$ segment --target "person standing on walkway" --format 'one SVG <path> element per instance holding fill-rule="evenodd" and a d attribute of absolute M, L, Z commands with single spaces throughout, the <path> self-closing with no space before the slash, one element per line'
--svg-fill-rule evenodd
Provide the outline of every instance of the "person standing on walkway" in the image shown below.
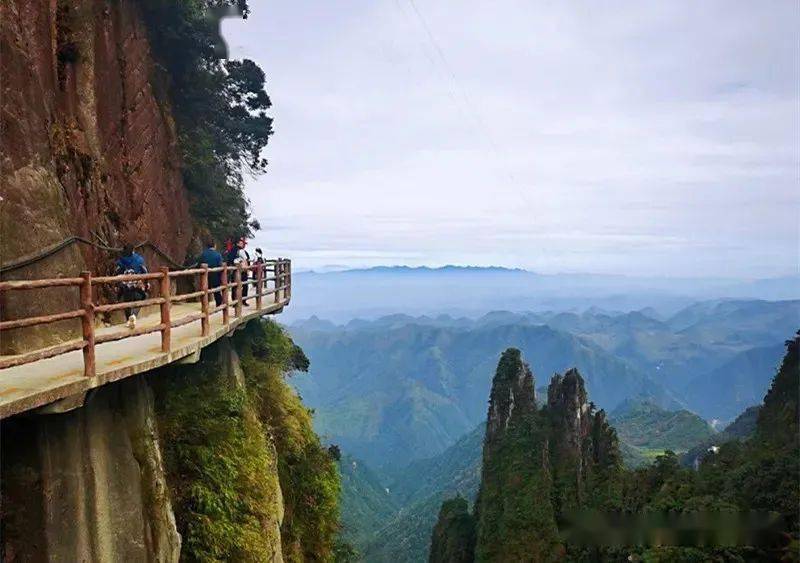
<path fill-rule="evenodd" d="M 208 238 L 203 251 L 198 259 L 198 264 L 207 264 L 209 268 L 216 268 L 223 266 L 223 259 L 221 254 L 216 250 L 214 241 Z M 211 272 L 208 274 L 209 288 L 219 287 L 221 284 L 221 272 Z M 213 291 L 214 299 L 216 306 L 220 306 L 223 301 L 221 290 Z"/>
<path fill-rule="evenodd" d="M 116 263 L 116 275 L 123 275 L 144 274 L 148 272 L 143 257 L 135 252 L 131 244 L 126 244 L 123 248 L 122 253 Z M 120 282 L 118 289 L 118 297 L 121 301 L 128 302 L 139 301 L 145 299 L 148 285 L 146 281 L 139 280 Z M 125 308 L 125 313 L 127 320 L 126 326 L 130 329 L 135 329 L 138 314 L 139 314 L 140 307 Z"/>
<path fill-rule="evenodd" d="M 237 242 L 237 252 L 236 257 L 234 260 L 234 265 L 238 267 L 239 263 L 245 269 L 250 263 L 250 256 L 245 248 L 246 244 L 245 238 L 241 237 Z M 247 282 L 249 278 L 249 271 L 244 270 L 242 274 L 242 303 L 244 307 L 248 305 L 246 298 L 248 294 L 249 285 Z"/>

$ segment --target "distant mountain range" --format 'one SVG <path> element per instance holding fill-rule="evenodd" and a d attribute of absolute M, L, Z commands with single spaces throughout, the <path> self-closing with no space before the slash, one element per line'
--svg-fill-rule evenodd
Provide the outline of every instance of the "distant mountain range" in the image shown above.
<path fill-rule="evenodd" d="M 343 270 L 336 266 L 321 272 L 310 271 L 296 272 L 293 281 L 293 292 L 298 298 L 283 316 L 292 320 L 316 315 L 338 321 L 344 321 L 357 317 L 374 318 L 398 312 L 414 315 L 441 314 L 479 316 L 490 310 L 499 309 L 515 311 L 568 310 L 584 310 L 595 305 L 611 311 L 652 310 L 657 315 L 669 315 L 696 301 L 722 298 L 780 300 L 800 298 L 800 276 L 760 280 L 701 279 L 654 277 L 637 277 L 595 274 L 540 274 L 524 270 L 497 267 L 453 266 L 438 267 L 381 266 L 372 268 Z"/>
<path fill-rule="evenodd" d="M 419 429 L 430 415 L 435 430 L 429 427 L 419 456 L 432 455 L 475 425 L 481 416 L 492 356 L 505 345 L 522 346 L 536 373 L 544 375 L 576 365 L 580 368 L 597 367 L 587 384 L 599 405 L 611 410 L 624 399 L 647 394 L 663 406 L 686 408 L 721 426 L 747 407 L 759 403 L 782 356 L 783 343 L 800 325 L 800 301 L 719 300 L 692 304 L 670 316 L 657 319 L 652 311 L 614 312 L 595 307 L 582 313 L 553 311 L 518 313 L 497 310 L 477 318 L 443 315 L 390 315 L 374 320 L 353 319 L 341 325 L 315 317 L 291 323 L 290 330 L 312 359 L 312 373 L 296 380 L 299 389 L 319 412 L 319 429 L 337 434 L 330 410 L 336 402 L 344 406 L 347 395 L 363 403 L 374 391 L 380 398 L 371 409 L 364 405 L 375 439 L 387 432 L 396 438 L 399 448 L 422 445 L 411 441 L 402 446 L 404 430 L 380 429 L 384 406 L 393 401 L 394 413 L 415 412 L 409 426 Z M 354 419 L 347 433 L 367 432 Z M 455 417 L 441 424 L 441 416 Z"/>

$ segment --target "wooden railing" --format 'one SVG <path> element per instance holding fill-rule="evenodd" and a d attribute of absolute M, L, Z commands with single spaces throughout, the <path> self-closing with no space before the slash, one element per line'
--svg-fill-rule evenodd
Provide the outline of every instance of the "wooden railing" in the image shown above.
<path fill-rule="evenodd" d="M 171 271 L 165 267 L 158 272 L 142 274 L 93 277 L 90 272 L 82 272 L 82 277 L 0 282 L 0 292 L 60 287 L 78 287 L 80 294 L 80 308 L 72 311 L 0 322 L 0 337 L 6 331 L 72 319 L 81 319 L 82 338 L 46 348 L 8 357 L 0 357 L 0 369 L 26 364 L 77 350 L 83 350 L 84 373 L 87 378 L 95 376 L 95 345 L 155 332 L 161 332 L 161 351 L 167 354 L 171 349 L 171 329 L 200 320 L 200 336 L 209 336 L 211 316 L 221 312 L 223 325 L 230 324 L 231 306 L 235 318 L 241 317 L 243 300 L 255 299 L 256 310 L 264 309 L 264 298 L 271 298 L 274 304 L 289 302 L 291 295 L 291 260 L 277 259 L 247 266 L 209 268 L 205 263 L 198 268 Z M 118 331 L 99 335 L 95 335 L 95 314 L 155 305 L 160 306 L 160 322 L 156 325 Z M 155 282 L 151 288 L 158 296 L 135 301 L 101 304 L 94 304 L 93 287 L 104 285 L 115 285 L 124 282 L 145 282 Z M 199 299 L 201 311 L 171 319 L 171 304 Z M 193 277 L 199 290 L 188 293 L 172 295 L 171 290 L 171 279 Z M 209 275 L 213 273 L 220 273 L 220 286 L 209 287 Z M 221 292 L 222 304 L 211 308 L 209 296 Z M 244 297 L 244 286 L 255 286 L 255 293 Z M 235 292 L 232 300 L 229 295 L 229 290 Z M 270 282 L 274 282 L 272 289 L 268 288 Z"/>

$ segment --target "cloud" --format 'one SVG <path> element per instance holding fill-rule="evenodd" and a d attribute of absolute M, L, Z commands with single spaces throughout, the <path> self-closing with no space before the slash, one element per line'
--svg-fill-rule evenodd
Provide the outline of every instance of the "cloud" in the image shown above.
<path fill-rule="evenodd" d="M 266 152 L 271 171 L 247 184 L 254 213 L 264 227 L 256 242 L 278 254 L 291 252 L 300 265 L 315 267 L 332 260 L 357 266 L 382 263 L 435 264 L 449 263 L 498 264 L 550 271 L 585 271 L 650 275 L 695 275 L 770 276 L 798 271 L 799 144 L 797 3 L 789 2 L 640 2 L 416 2 L 421 19 L 408 1 L 326 3 L 303 1 L 258 3 L 247 22 L 227 20 L 223 29 L 233 56 L 254 58 L 267 73 L 276 131 Z"/>

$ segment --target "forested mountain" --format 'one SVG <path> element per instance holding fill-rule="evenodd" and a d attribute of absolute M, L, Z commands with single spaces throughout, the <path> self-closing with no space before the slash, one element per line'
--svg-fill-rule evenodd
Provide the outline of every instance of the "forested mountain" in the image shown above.
<path fill-rule="evenodd" d="M 369 561 L 417 561 L 426 557 L 430 535 L 442 500 L 458 493 L 471 503 L 477 494 L 485 403 L 495 358 L 508 345 L 516 345 L 532 362 L 532 369 L 545 384 L 552 373 L 577 365 L 592 401 L 608 410 L 619 435 L 619 451 L 626 467 L 647 467 L 667 450 L 684 452 L 685 463 L 702 456 L 710 446 L 725 443 L 738 426 L 746 426 L 747 416 L 719 434 L 698 414 L 729 421 L 751 405 L 760 403 L 784 350 L 778 343 L 792 331 L 800 302 L 718 301 L 694 304 L 670 316 L 651 310 L 616 312 L 593 307 L 582 312 L 554 311 L 519 313 L 498 310 L 479 317 L 395 314 L 373 320 L 353 319 L 342 326 L 316 317 L 294 323 L 290 330 L 312 360 L 312 373 L 292 380 L 306 402 L 315 407 L 317 430 L 345 451 L 365 461 L 359 467 L 375 470 L 367 498 L 384 500 L 367 526 L 352 524 L 370 512 L 361 506 L 343 520 L 357 535 L 349 536 Z M 538 390 L 538 400 L 545 401 L 547 385 Z M 389 490 L 388 498 L 376 493 L 380 487 Z"/>
<path fill-rule="evenodd" d="M 714 417 L 723 420 L 730 420 L 748 407 L 759 403 L 770 383 L 772 375 L 780 362 L 785 348 L 779 344 L 752 348 L 739 353 L 719 367 L 707 373 L 695 377 L 686 387 L 682 395 L 689 407 L 700 412 L 713 413 Z"/>
<path fill-rule="evenodd" d="M 682 468 L 672 451 L 658 457 L 653 465 L 633 471 L 623 469 L 615 430 L 605 422 L 602 411 L 593 416 L 581 377 L 574 371 L 552 378 L 546 407 L 538 408 L 534 400 L 531 376 L 516 350 L 508 350 L 501 358 L 493 383 L 483 455 L 482 483 L 473 514 L 463 512 L 463 504 L 443 506 L 432 537 L 432 561 L 525 561 L 612 559 L 674 561 L 729 560 L 795 560 L 799 543 L 797 506 L 800 501 L 800 436 L 798 432 L 800 381 L 800 337 L 787 342 L 787 352 L 758 413 L 753 437 L 746 442 L 730 441 L 707 453 L 695 470 Z M 597 533 L 598 517 L 618 511 L 644 519 L 663 513 L 693 515 L 680 535 L 659 533 L 660 547 L 644 546 L 640 536 L 631 536 L 627 527 L 619 528 L 621 543 L 608 543 L 609 535 Z M 782 517 L 770 527 L 751 520 L 750 526 L 761 527 L 758 535 L 728 536 L 729 527 L 709 535 L 708 528 L 690 530 L 698 512 L 721 514 L 750 510 L 770 511 Z M 596 510 L 590 525 L 572 517 L 568 536 L 559 532 L 569 509 Z M 467 539 L 475 537 L 474 558 L 451 552 L 454 543 L 448 532 Z M 591 537 L 594 548 L 574 541 Z"/>
<path fill-rule="evenodd" d="M 384 322 L 362 327 L 332 331 L 308 331 L 295 327 L 290 331 L 311 359 L 312 370 L 309 377 L 297 377 L 294 382 L 304 399 L 316 409 L 316 430 L 374 467 L 402 464 L 439 453 L 476 426 L 484 416 L 485 398 L 489 389 L 494 358 L 509 345 L 515 346 L 534 359 L 532 367 L 537 373 L 550 374 L 575 365 L 588 375 L 587 385 L 598 405 L 611 409 L 626 398 L 645 397 L 666 407 L 677 407 L 682 404 L 657 381 L 588 341 L 546 326 L 523 324 L 489 324 L 468 329 L 407 323 L 388 328 Z"/>
<path fill-rule="evenodd" d="M 655 450 L 662 454 L 664 450 L 685 451 L 712 436 L 715 432 L 708 423 L 695 414 L 685 410 L 669 411 L 646 401 L 627 400 L 610 414 L 610 421 L 617 431 L 620 440 L 633 447 Z"/>
<path fill-rule="evenodd" d="M 407 456 L 428 457 L 441 451 L 479 423 L 492 369 L 491 360 L 507 345 L 516 346 L 532 359 L 534 372 L 546 375 L 574 365 L 587 374 L 587 385 L 595 403 L 609 410 L 626 398 L 648 397 L 669 410 L 685 408 L 720 426 L 762 398 L 782 353 L 778 344 L 794 332 L 800 313 L 800 302 L 716 301 L 693 305 L 662 321 L 643 311 L 620 313 L 592 308 L 583 312 L 543 312 L 519 313 L 496 311 L 475 319 L 445 315 L 412 317 L 400 313 L 371 321 L 353 320 L 341 326 L 315 318 L 293 324 L 289 329 L 312 358 L 312 375 L 294 381 L 304 398 L 318 410 L 317 429 L 372 465 L 410 461 Z"/>
<path fill-rule="evenodd" d="M 485 424 L 481 424 L 472 431 L 460 439 L 453 445 L 435 457 L 416 461 L 390 472 L 387 477 L 392 495 L 402 507 L 369 542 L 363 551 L 368 561 L 384 561 L 393 563 L 423 561 L 427 559 L 431 531 L 436 521 L 436 513 L 443 500 L 455 496 L 461 496 L 471 503 L 475 500 L 480 480 L 481 451 L 484 437 Z M 347 521 L 346 509 L 342 516 Z"/>
<path fill-rule="evenodd" d="M 339 469 L 341 477 L 342 492 L 341 503 L 342 525 L 342 535 L 345 540 L 355 545 L 362 545 L 387 521 L 394 515 L 399 506 L 395 498 L 386 487 L 381 484 L 379 477 L 375 474 L 363 463 L 349 455 L 345 454 L 339 460 Z"/>

